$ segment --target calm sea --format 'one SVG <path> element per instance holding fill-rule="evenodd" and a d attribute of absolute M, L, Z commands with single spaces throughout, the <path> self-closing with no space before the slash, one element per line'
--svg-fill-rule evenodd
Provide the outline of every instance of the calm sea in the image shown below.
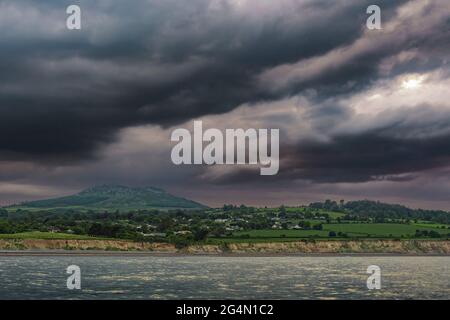
<path fill-rule="evenodd" d="M 450 257 L 245 257 L 173 256 L 77 256 L 0 256 L 0 299 L 376 299 L 450 299 Z M 70 265 L 78 265 L 81 270 L 81 290 L 68 290 L 66 286 L 67 275 L 66 268 Z M 378 265 L 381 269 L 381 290 L 367 290 L 366 280 L 369 275 L 366 272 L 369 265 Z"/>

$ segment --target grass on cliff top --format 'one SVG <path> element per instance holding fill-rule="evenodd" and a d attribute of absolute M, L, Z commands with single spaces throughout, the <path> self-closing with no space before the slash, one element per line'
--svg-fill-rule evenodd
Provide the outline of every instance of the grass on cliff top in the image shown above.
<path fill-rule="evenodd" d="M 246 238 L 243 236 L 248 235 L 248 238 L 306 238 L 310 237 L 321 238 L 327 238 L 330 231 L 347 233 L 346 234 L 351 237 L 365 238 L 380 237 L 398 237 L 402 236 L 407 237 L 413 237 L 417 229 L 418 230 L 435 231 L 443 235 L 447 235 L 450 231 L 449 229 L 444 229 L 433 227 L 425 227 L 412 224 L 378 223 L 344 223 L 340 224 L 323 224 L 323 230 L 282 230 L 272 229 L 256 230 L 240 231 L 233 233 L 233 238 Z"/>
<path fill-rule="evenodd" d="M 27 232 L 11 234 L 0 234 L 0 239 L 32 239 L 47 240 L 51 239 L 58 240 L 107 240 L 106 238 L 90 237 L 92 236 L 61 233 L 43 232 L 33 231 L 35 232 Z"/>

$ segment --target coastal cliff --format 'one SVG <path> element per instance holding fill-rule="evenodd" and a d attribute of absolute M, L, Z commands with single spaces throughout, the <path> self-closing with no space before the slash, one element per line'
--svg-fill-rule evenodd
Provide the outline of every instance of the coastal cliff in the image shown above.
<path fill-rule="evenodd" d="M 0 250 L 75 250 L 79 251 L 88 250 L 117 251 L 133 251 L 163 253 L 200 254 L 348 254 L 401 254 L 416 255 L 427 254 L 450 255 L 450 240 L 439 241 L 427 240 L 378 240 L 322 241 L 318 240 L 314 241 L 279 242 L 271 243 L 232 243 L 217 245 L 192 245 L 181 248 L 177 248 L 174 244 L 164 243 L 149 243 L 118 240 L 58 240 L 20 239 L 0 239 Z"/>

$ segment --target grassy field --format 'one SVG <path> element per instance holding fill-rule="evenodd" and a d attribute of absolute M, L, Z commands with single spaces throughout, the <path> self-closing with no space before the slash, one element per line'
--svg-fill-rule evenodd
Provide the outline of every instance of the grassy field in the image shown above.
<path fill-rule="evenodd" d="M 41 239 L 45 240 L 49 239 L 74 240 L 104 240 L 107 238 L 100 238 L 83 235 L 67 234 L 63 233 L 41 232 L 35 231 L 37 232 L 29 232 L 10 234 L 0 234 L 0 239 Z"/>
<path fill-rule="evenodd" d="M 344 217 L 346 215 L 343 213 L 336 212 L 321 210 L 318 211 L 322 213 L 328 214 L 331 219 L 335 219 Z"/>
<path fill-rule="evenodd" d="M 329 211 L 321 209 L 314 210 L 319 213 L 328 214 L 331 219 L 336 219 L 339 217 L 341 218 L 346 215 L 345 214 L 340 212 Z M 287 207 L 286 210 L 287 213 L 291 213 L 298 212 L 305 213 L 307 210 L 304 208 L 291 207 Z"/>
<path fill-rule="evenodd" d="M 323 224 L 323 230 L 280 230 L 276 229 L 254 230 L 235 232 L 230 238 L 237 242 L 253 241 L 286 241 L 295 239 L 316 238 L 325 238 L 329 239 L 329 232 L 334 231 L 337 235 L 339 232 L 344 233 L 349 237 L 356 238 L 367 238 L 404 237 L 406 238 L 414 236 L 417 230 L 425 230 L 430 231 L 432 230 L 444 235 L 450 233 L 450 229 L 442 229 L 435 226 L 424 227 L 423 225 L 386 223 L 380 224 L 350 223 L 352 224 Z M 336 238 L 342 238 L 338 234 Z"/>
<path fill-rule="evenodd" d="M 328 231 L 318 230 L 279 230 L 268 229 L 264 230 L 253 230 L 236 232 L 232 235 L 235 238 L 250 236 L 247 238 L 292 238 L 292 237 L 296 238 L 313 237 L 311 236 L 328 237 Z"/>
<path fill-rule="evenodd" d="M 57 207 L 48 208 L 20 206 L 21 207 L 9 207 L 5 208 L 8 212 L 12 212 L 13 213 L 22 211 L 26 211 L 31 213 L 42 212 L 66 212 L 70 210 L 81 212 L 86 212 L 89 210 L 83 207 L 77 206 Z M 105 211 L 105 209 L 97 209 L 99 210 L 94 210 L 97 211 Z"/>
<path fill-rule="evenodd" d="M 404 236 L 413 236 L 416 232 L 416 230 L 425 230 L 429 231 L 432 230 L 437 232 L 441 234 L 445 234 L 450 233 L 450 229 L 442 229 L 431 227 L 425 227 L 412 224 L 401 224 L 387 223 L 379 224 L 375 223 L 371 224 L 357 223 L 350 224 L 324 224 L 323 226 L 324 230 L 333 231 L 337 233 L 340 232 L 346 233 L 350 236 L 374 236 L 372 237 L 380 236 L 384 237 L 391 236 L 399 237 L 403 235 Z"/>
<path fill-rule="evenodd" d="M 427 222 L 418 222 L 413 224 L 419 227 L 423 227 L 428 229 L 433 228 L 442 228 L 442 227 L 446 228 L 449 226 L 442 224 L 433 223 Z"/>

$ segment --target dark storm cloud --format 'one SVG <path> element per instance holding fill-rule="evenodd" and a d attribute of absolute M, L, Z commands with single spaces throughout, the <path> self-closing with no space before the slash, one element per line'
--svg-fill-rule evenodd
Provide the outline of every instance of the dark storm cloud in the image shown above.
<path fill-rule="evenodd" d="M 394 176 L 398 174 L 421 171 L 426 169 L 445 166 L 450 160 L 450 135 L 442 136 L 426 139 L 414 138 L 406 139 L 384 136 L 382 132 L 373 132 L 355 136 L 338 136 L 328 143 L 318 144 L 305 144 L 295 150 L 287 156 L 285 165 L 286 175 L 303 179 L 319 182 L 363 182 L 372 180 L 383 179 L 397 181 L 414 179 L 414 176 Z"/>
<path fill-rule="evenodd" d="M 356 91 L 379 79 L 382 74 L 380 66 L 386 59 L 395 57 L 409 51 L 415 51 L 416 56 L 407 63 L 394 64 L 389 72 L 389 76 L 394 76 L 401 73 L 413 70 L 419 72 L 441 67 L 448 64 L 447 58 L 450 53 L 450 14 L 448 13 L 449 5 L 442 1 L 429 2 L 410 1 L 406 10 L 399 10 L 392 21 L 385 21 L 384 28 L 389 32 L 372 32 L 367 30 L 354 42 L 350 45 L 336 48 L 323 55 L 307 59 L 301 58 L 295 63 L 286 63 L 265 71 L 259 78 L 263 86 L 275 93 L 287 95 L 292 95 L 307 89 L 313 89 L 321 95 L 329 96 Z"/>
<path fill-rule="evenodd" d="M 368 31 L 365 27 L 367 6 L 374 3 L 369 0 L 330 1 L 326 0 L 222 0 L 50 1 L 2 0 L 0 6 L 0 200 L 16 201 L 71 193 L 90 185 L 101 183 L 161 186 L 212 205 L 238 201 L 265 205 L 298 204 L 300 195 L 304 201 L 322 200 L 329 195 L 385 199 L 395 195 L 398 199 L 442 201 L 437 207 L 444 207 L 448 200 L 450 149 L 449 77 L 450 35 L 450 5 L 447 0 L 377 1 L 382 10 L 382 31 Z M 170 161 L 170 133 L 172 125 L 190 126 L 192 118 L 199 118 L 217 128 L 254 127 L 281 129 L 280 174 L 261 178 L 258 168 L 241 171 L 239 167 L 174 166 Z M 65 29 L 66 7 L 75 3 L 82 7 L 82 31 L 70 31 Z M 425 74 L 424 85 L 430 92 L 401 89 L 403 77 L 413 75 L 418 79 Z M 366 98 L 378 95 L 384 97 L 379 104 Z"/>
<path fill-rule="evenodd" d="M 333 116 L 327 117 L 321 116 L 317 113 L 313 113 L 309 121 L 315 128 L 328 137 L 320 139 L 315 138 L 301 139 L 293 143 L 285 143 L 280 146 L 280 171 L 278 175 L 265 177 L 266 181 L 278 183 L 284 181 L 302 180 L 320 183 L 356 183 L 372 181 L 391 181 L 402 182 L 414 180 L 418 177 L 417 172 L 446 167 L 450 162 L 450 105 L 442 105 L 434 107 L 427 105 L 421 105 L 411 108 L 400 108 L 395 111 L 390 111 L 388 120 L 383 115 L 373 116 L 369 125 L 375 128 L 348 128 L 347 132 L 328 132 L 326 128 L 335 128 L 339 122 L 349 124 L 356 123 L 359 119 L 346 112 L 332 112 L 345 109 L 336 106 L 325 105 L 320 107 L 316 106 L 314 112 L 321 110 Z M 255 183 L 260 180 L 258 173 L 259 168 L 243 168 L 215 177 L 212 181 L 217 184 Z"/>
<path fill-rule="evenodd" d="M 356 79 L 354 74 L 361 74 L 361 80 L 374 72 L 374 63 L 391 54 L 393 50 L 379 50 L 369 59 L 365 56 L 354 64 L 338 70 L 327 78 L 314 78 L 286 90 L 270 91 L 255 80 L 265 70 L 326 54 L 336 48 L 350 44 L 360 36 L 366 19 L 365 9 L 371 1 L 350 1 L 335 3 L 327 1 L 282 1 L 278 4 L 267 2 L 263 8 L 255 2 L 247 2 L 244 7 L 233 5 L 232 1 L 156 1 L 145 1 L 76 1 L 82 8 L 82 31 L 69 31 L 65 29 L 65 8 L 74 1 L 2 1 L 0 9 L 2 33 L 0 37 L 0 152 L 3 158 L 51 162 L 74 161 L 92 158 L 101 145 L 114 141 L 116 133 L 124 127 L 148 123 L 166 126 L 204 115 L 227 112 L 241 104 L 281 98 L 287 94 L 314 87 L 319 95 L 356 90 L 356 85 L 348 86 L 348 81 Z M 394 10 L 405 1 L 378 1 L 387 19 L 394 15 Z"/>
<path fill-rule="evenodd" d="M 299 146 L 282 146 L 280 152 L 283 156 L 280 162 L 280 171 L 278 175 L 264 178 L 269 181 L 309 180 L 320 183 L 355 182 L 364 182 L 374 180 L 407 181 L 414 180 L 417 176 L 410 174 L 405 176 L 404 172 L 415 172 L 433 168 L 443 167 L 450 162 L 450 135 L 426 139 L 415 138 L 411 139 L 403 139 L 384 136 L 382 132 L 377 131 L 356 136 L 336 136 L 331 141 L 322 143 L 305 141 Z M 222 184 L 249 183 L 259 181 L 258 168 L 230 172 L 214 180 L 215 183 Z"/>

